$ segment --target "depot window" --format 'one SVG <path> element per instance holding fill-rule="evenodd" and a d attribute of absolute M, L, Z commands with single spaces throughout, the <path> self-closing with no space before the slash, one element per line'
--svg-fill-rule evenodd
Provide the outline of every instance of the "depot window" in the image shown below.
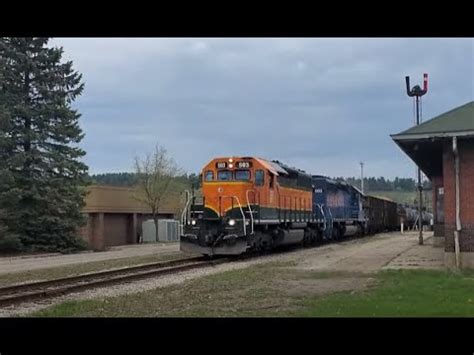
<path fill-rule="evenodd" d="M 250 180 L 250 171 L 248 170 L 239 170 L 235 171 L 235 180 L 242 181 L 246 181 Z"/>
<path fill-rule="evenodd" d="M 218 170 L 217 179 L 220 181 L 228 181 L 232 180 L 232 172 L 228 170 L 220 170 L 219 172 Z"/>
<path fill-rule="evenodd" d="M 205 172 L 205 181 L 213 181 L 214 179 L 214 172 L 209 170 Z"/>

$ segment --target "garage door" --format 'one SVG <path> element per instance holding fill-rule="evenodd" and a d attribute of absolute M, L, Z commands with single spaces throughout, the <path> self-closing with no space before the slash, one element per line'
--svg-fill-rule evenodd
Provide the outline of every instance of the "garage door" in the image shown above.
<path fill-rule="evenodd" d="M 128 244 L 129 242 L 127 237 L 128 233 L 129 225 L 129 216 L 126 214 L 104 214 L 104 231 L 106 246 L 112 246 Z"/>

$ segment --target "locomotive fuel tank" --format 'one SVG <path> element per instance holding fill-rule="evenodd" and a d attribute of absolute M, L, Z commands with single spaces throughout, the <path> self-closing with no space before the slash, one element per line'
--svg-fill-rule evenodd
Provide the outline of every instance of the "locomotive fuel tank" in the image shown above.
<path fill-rule="evenodd" d="M 279 229 L 279 230 L 275 232 L 276 237 L 274 240 L 274 246 L 281 246 L 293 244 L 298 244 L 302 242 L 303 241 L 305 232 L 304 229 L 291 229 L 287 230 L 283 229 Z"/>
<path fill-rule="evenodd" d="M 344 236 L 350 236 L 355 235 L 361 232 L 361 227 L 358 225 L 346 225 L 345 228 Z"/>

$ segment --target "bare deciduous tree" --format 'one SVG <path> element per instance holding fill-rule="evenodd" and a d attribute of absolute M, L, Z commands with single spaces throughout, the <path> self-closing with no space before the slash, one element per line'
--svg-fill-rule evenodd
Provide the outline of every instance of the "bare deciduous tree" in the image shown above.
<path fill-rule="evenodd" d="M 135 169 L 137 176 L 137 191 L 135 195 L 136 199 L 150 207 L 155 225 L 156 239 L 158 241 L 158 214 L 163 202 L 168 194 L 174 192 L 174 178 L 180 174 L 180 170 L 174 160 L 168 154 L 167 150 L 163 146 L 156 145 L 154 151 L 146 155 L 144 159 L 135 156 Z"/>

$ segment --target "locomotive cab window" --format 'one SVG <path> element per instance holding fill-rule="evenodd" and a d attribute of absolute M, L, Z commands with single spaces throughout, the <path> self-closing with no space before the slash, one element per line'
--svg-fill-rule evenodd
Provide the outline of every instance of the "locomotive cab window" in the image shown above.
<path fill-rule="evenodd" d="M 220 170 L 222 171 L 218 171 L 217 178 L 220 181 L 228 181 L 232 180 L 232 172 L 228 170 Z"/>
<path fill-rule="evenodd" d="M 205 172 L 205 181 L 213 181 L 214 177 L 214 172 L 209 170 Z"/>
<path fill-rule="evenodd" d="M 240 181 L 246 181 L 250 180 L 250 171 L 248 170 L 239 170 L 235 171 L 235 180 Z"/>
<path fill-rule="evenodd" d="M 262 170 L 256 170 L 255 175 L 255 184 L 258 186 L 263 186 L 264 184 L 264 171 Z"/>
<path fill-rule="evenodd" d="M 269 176 L 270 174 L 269 183 L 269 187 L 272 188 L 274 187 L 274 179 L 275 179 L 274 175 L 270 173 Z"/>

